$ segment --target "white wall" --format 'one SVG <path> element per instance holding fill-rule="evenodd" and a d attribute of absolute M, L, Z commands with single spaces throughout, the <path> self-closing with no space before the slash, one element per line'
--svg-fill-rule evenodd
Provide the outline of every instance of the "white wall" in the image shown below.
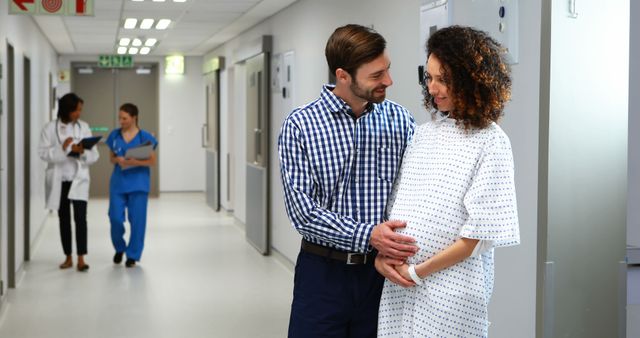
<path fill-rule="evenodd" d="M 273 54 L 295 51 L 294 87 L 296 91 L 294 107 L 317 98 L 322 84 L 326 82 L 328 73 L 324 53 L 326 40 L 336 27 L 349 23 L 371 25 L 387 39 L 394 85 L 389 88 L 388 98 L 404 105 L 413 112 L 418 112 L 421 105 L 416 75 L 416 66 L 425 62 L 418 59 L 419 35 L 419 0 L 411 0 L 392 3 L 383 0 L 323 1 L 301 0 L 209 53 L 204 57 L 223 56 L 227 57 L 227 67 L 232 67 L 234 51 L 262 35 L 273 35 Z M 497 250 L 496 287 L 490 309 L 491 331 L 492 337 L 512 337 L 516 331 L 519 337 L 535 337 L 537 217 L 538 105 L 540 55 L 540 0 L 520 2 L 520 63 L 513 67 L 513 101 L 508 105 L 502 125 L 511 138 L 516 165 L 516 176 L 522 243 L 519 247 Z M 290 112 L 276 110 L 281 104 L 276 95 L 272 101 L 271 136 L 271 209 L 272 247 L 294 262 L 299 249 L 300 237 L 292 228 L 285 212 L 276 150 L 277 138 L 282 120 Z M 236 107 L 227 111 L 223 108 L 220 112 L 235 120 L 235 131 L 244 140 L 244 110 Z M 244 189 L 237 189 L 234 202 L 236 218 L 244 221 Z M 240 185 L 245 178 L 237 167 L 236 186 Z M 244 153 L 236 165 L 245 166 Z M 415 116 L 419 122 L 424 122 L 427 116 Z"/>
<path fill-rule="evenodd" d="M 640 3 L 637 1 L 630 1 L 631 10 L 630 21 L 630 44 L 629 87 L 629 131 L 628 147 L 629 161 L 628 184 L 628 215 L 627 244 L 635 245 L 640 247 L 640 208 L 637 207 L 640 205 L 640 96 L 637 94 L 640 93 L 640 61 Z"/>
<path fill-rule="evenodd" d="M 206 120 L 204 81 L 202 74 L 202 57 L 185 57 L 185 65 L 186 69 L 184 75 L 165 75 L 162 62 L 160 69 L 160 135 L 162 144 L 159 149 L 160 188 L 161 192 L 178 191 L 203 191 L 205 186 L 205 151 L 202 147 L 201 129 Z"/>
<path fill-rule="evenodd" d="M 2 253 L 0 253 L 2 270 L 1 277 L 6 283 L 8 275 L 7 266 L 8 245 L 7 240 L 7 199 L 15 198 L 15 220 L 16 224 L 15 235 L 15 266 L 17 271 L 21 268 L 23 259 L 24 221 L 24 197 L 28 192 L 24 192 L 24 159 L 21 155 L 24 148 L 24 121 L 23 117 L 24 107 L 24 82 L 23 69 L 25 56 L 29 58 L 31 63 L 31 150 L 31 173 L 30 230 L 32 243 L 40 231 L 46 216 L 44 204 L 44 164 L 38 157 L 36 149 L 41 129 L 48 119 L 49 113 L 49 73 L 57 74 L 57 56 L 54 50 L 30 16 L 8 15 L 8 2 L 2 1 L 0 5 L 0 56 L 3 67 L 2 91 L 3 107 L 1 139 L 2 166 L 3 170 L 1 176 L 2 183 L 0 233 Z M 15 126 L 8 126 L 7 113 L 7 42 L 14 47 L 15 91 Z M 16 165 L 15 163 L 16 197 L 9 197 L 7 193 L 8 178 L 7 173 L 7 128 L 15 128 Z"/>
<path fill-rule="evenodd" d="M 185 75 L 164 75 L 164 58 L 155 56 L 134 57 L 134 62 L 153 62 L 159 64 L 159 149 L 159 188 L 161 192 L 182 191 L 204 191 L 205 150 L 201 147 L 201 129 L 205 121 L 205 99 L 204 80 L 202 74 L 202 57 L 185 57 Z M 98 62 L 98 55 L 65 55 L 60 58 L 59 69 L 70 69 L 71 62 L 90 61 Z M 59 85 L 57 93 L 60 96 L 70 91 L 70 83 L 66 82 Z"/>
<path fill-rule="evenodd" d="M 519 63 L 512 66 L 512 100 L 506 107 L 504 117 L 500 124 L 508 135 L 512 144 L 515 166 L 515 177 L 521 237 L 521 242 L 519 246 L 496 250 L 496 275 L 494 292 L 489 309 L 489 316 L 492 323 L 489 334 L 493 337 L 513 337 L 515 331 L 518 338 L 535 337 L 536 275 L 537 247 L 538 169 L 539 113 L 541 0 L 519 1 Z"/>

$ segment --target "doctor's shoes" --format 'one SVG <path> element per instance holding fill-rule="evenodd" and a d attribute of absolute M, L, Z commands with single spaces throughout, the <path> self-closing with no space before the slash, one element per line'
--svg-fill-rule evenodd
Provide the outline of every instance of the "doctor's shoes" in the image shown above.
<path fill-rule="evenodd" d="M 84 263 L 82 264 L 78 264 L 77 266 L 77 270 L 81 272 L 87 271 L 89 269 L 89 265 Z"/>
<path fill-rule="evenodd" d="M 60 270 L 61 269 L 65 269 L 69 268 L 73 266 L 73 262 L 71 256 L 67 256 L 64 262 L 59 265 Z"/>
<path fill-rule="evenodd" d="M 116 253 L 113 258 L 113 262 L 116 264 L 120 264 L 122 262 L 123 256 L 123 252 L 116 252 Z"/>
<path fill-rule="evenodd" d="M 125 266 L 128 268 L 134 267 L 136 265 L 136 261 L 132 259 L 127 259 L 125 263 Z"/>

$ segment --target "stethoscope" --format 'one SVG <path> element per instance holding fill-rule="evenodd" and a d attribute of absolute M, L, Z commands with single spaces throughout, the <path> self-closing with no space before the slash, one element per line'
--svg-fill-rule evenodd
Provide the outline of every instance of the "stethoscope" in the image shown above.
<path fill-rule="evenodd" d="M 71 124 L 72 132 L 72 137 L 74 141 L 79 139 L 81 135 L 81 128 L 80 124 L 76 122 L 72 122 Z M 56 133 L 57 138 L 61 145 L 62 143 L 63 145 L 64 140 L 62 140 L 59 133 L 60 127 L 60 120 L 56 118 L 56 123 L 55 127 Z M 76 130 L 78 130 L 78 132 L 76 135 Z"/>

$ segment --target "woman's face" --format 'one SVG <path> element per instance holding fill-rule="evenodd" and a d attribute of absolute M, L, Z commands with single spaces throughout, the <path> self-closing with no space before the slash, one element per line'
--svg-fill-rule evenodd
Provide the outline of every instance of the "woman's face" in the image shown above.
<path fill-rule="evenodd" d="M 119 123 L 121 128 L 124 129 L 128 129 L 135 125 L 135 118 L 128 113 L 124 111 L 120 110 L 122 111 L 119 111 Z"/>
<path fill-rule="evenodd" d="M 427 60 L 427 74 L 426 81 L 429 94 L 433 96 L 436 107 L 439 111 L 446 112 L 452 111 L 455 108 L 453 102 L 452 98 L 449 94 L 449 89 L 443 77 L 441 70 L 443 66 L 438 58 L 432 53 Z"/>
<path fill-rule="evenodd" d="M 71 121 L 72 122 L 76 122 L 80 117 L 83 107 L 83 103 L 81 102 L 80 101 L 76 107 L 76 109 L 69 114 L 69 118 Z"/>

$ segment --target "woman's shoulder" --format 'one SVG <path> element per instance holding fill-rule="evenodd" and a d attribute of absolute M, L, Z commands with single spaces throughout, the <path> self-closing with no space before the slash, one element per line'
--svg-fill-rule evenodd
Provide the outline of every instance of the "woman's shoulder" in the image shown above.
<path fill-rule="evenodd" d="M 493 122 L 488 126 L 480 130 L 478 134 L 483 140 L 486 148 L 496 148 L 494 147 L 503 148 L 511 148 L 510 140 L 508 136 L 500 126 L 497 123 Z"/>
<path fill-rule="evenodd" d="M 144 141 L 148 141 L 149 140 L 155 142 L 157 142 L 157 140 L 155 136 L 151 133 L 143 129 L 140 129 L 140 133 L 141 137 Z"/>
<path fill-rule="evenodd" d="M 56 119 L 48 121 L 44 126 L 43 129 L 51 129 L 55 128 L 57 121 L 57 119 Z"/>

